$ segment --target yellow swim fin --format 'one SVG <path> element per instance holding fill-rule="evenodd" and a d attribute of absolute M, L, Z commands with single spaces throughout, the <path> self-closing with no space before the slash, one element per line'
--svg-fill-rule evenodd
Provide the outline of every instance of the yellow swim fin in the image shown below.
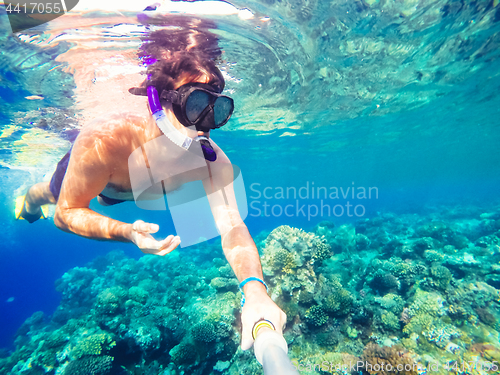
<path fill-rule="evenodd" d="M 15 201 L 15 217 L 17 221 L 23 219 L 31 223 L 32 223 L 40 219 L 47 219 L 48 217 L 49 209 L 48 205 L 41 206 L 38 212 L 34 214 L 31 214 L 26 211 L 25 205 L 26 195 L 22 196 L 18 196 Z"/>

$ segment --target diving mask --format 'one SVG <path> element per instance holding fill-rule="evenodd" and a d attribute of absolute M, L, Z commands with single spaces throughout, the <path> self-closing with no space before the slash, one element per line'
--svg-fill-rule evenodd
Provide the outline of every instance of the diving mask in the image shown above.
<path fill-rule="evenodd" d="M 174 143 L 178 146 L 188 150 L 192 143 L 193 139 L 179 132 L 166 116 L 166 114 L 161 105 L 157 90 L 154 86 L 148 86 L 147 93 L 149 104 L 156 123 L 160 130 Z M 216 160 L 217 156 L 207 137 L 203 136 L 198 136 L 193 140 L 200 144 L 205 159 L 212 162 Z M 200 114 L 198 119 L 201 119 L 202 114 Z M 204 111 L 206 118 L 206 111 Z"/>
<path fill-rule="evenodd" d="M 172 103 L 174 113 L 179 121 L 186 127 L 194 126 L 196 130 L 206 132 L 220 127 L 227 123 L 233 112 L 234 108 L 234 104 L 233 99 L 220 93 L 212 85 L 201 83 L 188 83 L 175 90 L 165 90 L 160 94 L 160 99 Z"/>

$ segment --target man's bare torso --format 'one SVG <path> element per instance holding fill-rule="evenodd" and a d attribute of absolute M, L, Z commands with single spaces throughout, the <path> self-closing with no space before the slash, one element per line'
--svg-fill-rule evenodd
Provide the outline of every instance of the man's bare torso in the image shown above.
<path fill-rule="evenodd" d="M 100 191 L 95 190 L 96 195 L 100 193 L 109 198 L 120 200 L 134 200 L 133 189 L 131 178 L 130 161 L 131 155 L 139 148 L 143 148 L 139 154 L 144 156 L 145 165 L 148 169 L 155 168 L 154 174 L 158 175 L 159 164 L 165 178 L 161 177 L 162 191 L 166 193 L 179 189 L 187 182 L 206 179 L 208 175 L 207 162 L 198 159 L 192 162 L 194 167 L 188 166 L 190 158 L 186 159 L 191 153 L 180 148 L 167 140 L 150 117 L 145 117 L 127 114 L 110 120 L 102 120 L 91 123 L 84 128 L 76 140 L 72 153 L 72 159 L 67 171 L 68 176 L 79 173 L 79 163 L 94 163 L 106 168 L 106 173 L 101 178 L 107 180 L 104 188 Z M 93 185 L 92 178 L 84 179 L 83 183 Z M 155 194 L 150 194 L 149 199 L 160 198 Z M 226 158 L 217 146 L 216 147 L 217 153 Z M 151 181 L 143 179 L 143 183 L 151 185 Z M 87 152 L 92 148 L 96 148 L 95 152 Z M 79 160 L 80 155 L 84 156 Z"/>

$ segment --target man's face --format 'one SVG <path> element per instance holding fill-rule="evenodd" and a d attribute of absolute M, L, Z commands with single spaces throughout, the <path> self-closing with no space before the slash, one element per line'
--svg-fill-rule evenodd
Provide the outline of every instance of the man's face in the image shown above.
<path fill-rule="evenodd" d="M 207 84 L 209 83 L 210 79 L 207 75 L 203 75 L 198 77 L 193 77 L 189 75 L 185 74 L 182 74 L 176 82 L 174 86 L 175 91 L 176 90 L 180 87 L 186 84 L 193 83 L 202 83 Z M 210 137 L 210 130 L 205 132 L 203 131 L 197 131 L 197 136 L 204 136 L 208 138 Z M 183 127 L 183 125 L 175 118 L 176 124 L 176 128 L 178 125 Z M 190 136 L 190 134 L 187 135 Z"/>

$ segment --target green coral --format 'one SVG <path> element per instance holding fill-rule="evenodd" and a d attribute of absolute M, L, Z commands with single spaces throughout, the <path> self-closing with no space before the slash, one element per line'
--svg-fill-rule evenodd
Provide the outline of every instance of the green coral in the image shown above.
<path fill-rule="evenodd" d="M 314 305 L 306 311 L 305 316 L 306 320 L 310 325 L 314 326 L 319 327 L 327 323 L 328 321 L 328 316 L 322 307 L 317 305 Z"/>
<path fill-rule="evenodd" d="M 439 262 L 443 260 L 445 255 L 434 250 L 428 250 L 424 252 L 424 258 L 430 262 Z"/>
<path fill-rule="evenodd" d="M 199 323 L 193 327 L 192 332 L 193 337 L 196 341 L 208 343 L 213 342 L 216 338 L 216 336 L 213 324 L 210 323 L 206 321 L 202 321 L 204 322 Z"/>
<path fill-rule="evenodd" d="M 415 316 L 411 318 L 408 324 L 407 323 L 403 329 L 404 334 L 419 333 L 423 331 L 430 329 L 433 322 L 434 318 L 430 315 L 424 313 Z"/>
<path fill-rule="evenodd" d="M 229 290 L 237 290 L 238 286 L 238 283 L 236 279 L 232 278 L 216 277 L 211 280 L 210 285 L 215 289 L 221 292 Z"/>
<path fill-rule="evenodd" d="M 385 329 L 392 331 L 398 331 L 400 328 L 400 323 L 398 317 L 393 313 L 389 311 L 390 312 L 383 313 L 381 317 L 382 324 Z"/>
<path fill-rule="evenodd" d="M 325 238 L 317 237 L 313 239 L 313 242 L 314 246 L 312 250 L 312 258 L 316 261 L 320 263 L 324 260 L 329 258 L 333 256 L 333 253 L 330 246 L 328 245 L 324 239 Z"/>
<path fill-rule="evenodd" d="M 99 293 L 97 297 L 96 308 L 100 313 L 109 315 L 117 313 L 120 308 L 121 304 L 125 298 L 126 294 L 125 290 L 120 287 L 111 287 L 113 288 L 108 288 Z"/>
<path fill-rule="evenodd" d="M 169 353 L 173 362 L 177 365 L 181 365 L 193 362 L 196 357 L 196 350 L 195 346 L 189 343 L 180 343 L 180 344 L 171 349 Z"/>
<path fill-rule="evenodd" d="M 396 294 L 390 293 L 389 293 L 381 297 L 375 297 L 375 301 L 380 304 L 383 309 L 390 311 L 395 314 L 399 315 L 403 311 L 404 305 L 404 301 L 402 297 Z"/>
<path fill-rule="evenodd" d="M 271 261 L 272 267 L 275 271 L 280 272 L 287 274 L 292 273 L 294 268 L 296 268 L 296 265 L 294 257 L 290 252 L 284 249 L 278 249 L 273 256 Z"/>
<path fill-rule="evenodd" d="M 109 374 L 112 368 L 113 357 L 109 356 L 91 356 L 89 357 L 84 357 L 74 361 L 69 362 L 64 371 L 64 375 L 104 375 Z"/>
<path fill-rule="evenodd" d="M 318 333 L 316 337 L 316 343 L 321 346 L 324 347 L 333 347 L 339 343 L 341 336 L 339 331 L 335 330 L 329 330 L 329 331 Z"/>
<path fill-rule="evenodd" d="M 77 359 L 88 356 L 98 356 L 107 351 L 116 345 L 112 338 L 109 334 L 103 333 L 95 334 L 85 337 L 79 341 L 75 347 L 71 350 L 71 354 L 72 358 Z"/>
<path fill-rule="evenodd" d="M 429 330 L 440 311 L 444 309 L 442 300 L 440 296 L 434 293 L 429 293 L 418 289 L 416 293 L 414 301 L 408 309 L 407 314 L 410 319 L 403 329 L 404 334 L 408 334 L 415 333 L 419 334 L 423 331 Z"/>
<path fill-rule="evenodd" d="M 300 304 L 307 305 L 314 301 L 314 294 L 308 291 L 305 290 L 301 290 L 298 299 L 298 301 Z"/>
<path fill-rule="evenodd" d="M 57 352 L 54 350 L 49 350 L 47 351 L 42 351 L 35 359 L 32 364 L 33 365 L 39 365 L 46 368 L 52 368 L 57 366 Z"/>
<path fill-rule="evenodd" d="M 128 296 L 130 300 L 143 304 L 147 301 L 148 297 L 148 293 L 141 287 L 136 286 L 132 286 L 129 290 L 128 292 Z"/>
<path fill-rule="evenodd" d="M 236 276 L 235 275 L 230 265 L 228 264 L 224 264 L 224 265 L 218 268 L 218 270 L 220 273 L 221 277 L 223 277 L 232 279 Z"/>
<path fill-rule="evenodd" d="M 58 348 L 63 346 L 67 343 L 68 339 L 65 334 L 59 331 L 55 331 L 46 338 L 43 347 L 46 350 Z"/>
<path fill-rule="evenodd" d="M 335 316 L 340 316 L 347 315 L 351 310 L 352 306 L 353 298 L 350 292 L 342 288 L 338 288 L 331 293 L 322 303 L 322 308 L 328 313 Z"/>
<path fill-rule="evenodd" d="M 412 268 L 410 263 L 404 262 L 399 258 L 394 258 L 396 259 L 391 259 L 394 263 L 390 264 L 389 267 L 389 271 L 395 275 L 397 277 L 402 277 L 410 275 L 412 272 Z"/>
<path fill-rule="evenodd" d="M 204 276 L 206 281 L 209 281 L 217 277 L 220 277 L 221 275 L 220 271 L 215 267 L 211 267 L 205 271 Z"/>
<path fill-rule="evenodd" d="M 431 274 L 433 278 L 436 282 L 437 286 L 442 289 L 446 289 L 452 279 L 452 274 L 449 270 L 449 269 L 443 266 L 436 266 L 431 268 Z"/>

